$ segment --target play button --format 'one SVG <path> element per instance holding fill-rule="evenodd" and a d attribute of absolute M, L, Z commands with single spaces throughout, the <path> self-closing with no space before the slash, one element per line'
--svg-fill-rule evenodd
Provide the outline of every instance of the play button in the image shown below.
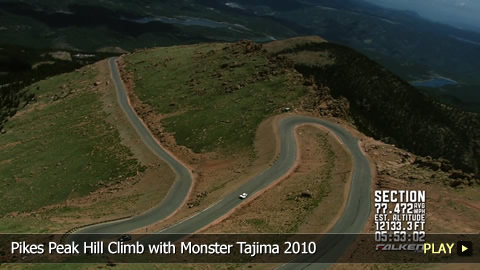
<path fill-rule="evenodd" d="M 460 256 L 472 256 L 473 252 L 473 245 L 471 241 L 461 241 L 457 242 L 457 255 Z"/>

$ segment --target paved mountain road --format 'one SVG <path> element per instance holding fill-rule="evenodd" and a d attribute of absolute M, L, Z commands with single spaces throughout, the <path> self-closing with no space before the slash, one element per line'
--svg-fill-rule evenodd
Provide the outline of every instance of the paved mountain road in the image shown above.
<path fill-rule="evenodd" d="M 243 202 L 237 197 L 245 191 L 250 196 L 266 187 L 286 174 L 295 163 L 297 158 L 297 146 L 294 131 L 296 126 L 304 124 L 318 124 L 327 128 L 336 135 L 351 153 L 353 160 L 352 182 L 344 212 L 329 233 L 358 233 L 362 231 L 367 223 L 371 208 L 370 196 L 371 175 L 369 162 L 363 154 L 358 144 L 358 140 L 343 128 L 334 123 L 316 118 L 304 116 L 289 116 L 279 121 L 278 127 L 281 149 L 278 159 L 272 166 L 253 178 L 236 190 L 201 212 L 152 236 L 148 239 L 142 239 L 146 242 L 152 242 L 163 241 L 167 236 L 161 236 L 166 233 L 193 233 L 203 228 L 226 214 Z M 142 123 L 129 104 L 127 95 L 114 58 L 110 58 L 109 63 L 118 96 L 120 106 L 147 146 L 156 154 L 168 163 L 177 174 L 177 179 L 165 199 L 158 206 L 147 212 L 131 218 L 119 221 L 91 226 L 78 231 L 77 233 L 125 233 L 159 221 L 168 216 L 181 206 L 188 193 L 192 183 L 192 178 L 188 169 L 160 147 Z M 351 243 L 342 239 L 338 241 L 323 243 L 329 246 L 329 252 L 322 254 L 316 254 L 319 258 L 323 256 L 339 256 Z M 288 264 L 281 267 L 287 269 L 305 268 L 309 266 L 302 264 Z"/>
<path fill-rule="evenodd" d="M 118 102 L 130 122 L 135 129 L 142 140 L 152 152 L 167 163 L 177 175 L 176 180 L 165 198 L 159 205 L 144 213 L 134 217 L 113 222 L 109 222 L 86 227 L 75 232 L 77 233 L 125 233 L 157 222 L 167 217 L 180 207 L 183 203 L 188 194 L 193 181 L 191 172 L 180 162 L 160 146 L 153 136 L 138 117 L 134 110 L 130 105 L 126 90 L 117 67 L 116 58 L 110 58 L 108 62 L 113 82 L 116 89 Z"/>

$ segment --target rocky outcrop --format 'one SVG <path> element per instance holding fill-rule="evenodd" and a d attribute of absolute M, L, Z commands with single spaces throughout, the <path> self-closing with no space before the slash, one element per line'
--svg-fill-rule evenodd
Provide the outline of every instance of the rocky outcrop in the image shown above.
<path fill-rule="evenodd" d="M 467 173 L 461 170 L 456 169 L 452 166 L 451 162 L 445 159 L 433 159 L 428 156 L 426 157 L 417 157 L 412 164 L 420 168 L 427 169 L 433 171 L 440 171 L 447 174 L 449 178 L 445 182 L 452 187 L 456 187 L 462 185 L 471 185 L 479 181 L 475 179 L 475 175 L 471 173 Z"/>

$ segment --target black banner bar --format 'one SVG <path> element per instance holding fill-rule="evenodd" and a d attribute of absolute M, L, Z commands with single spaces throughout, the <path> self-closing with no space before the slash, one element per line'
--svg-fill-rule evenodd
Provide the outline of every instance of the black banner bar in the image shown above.
<path fill-rule="evenodd" d="M 365 234 L 135 234 L 129 235 L 107 234 L 76 234 L 70 235 L 38 234 L 0 234 L 0 264 L 5 263 L 480 263 L 480 234 L 428 234 L 423 237 L 411 234 L 404 236 Z"/>

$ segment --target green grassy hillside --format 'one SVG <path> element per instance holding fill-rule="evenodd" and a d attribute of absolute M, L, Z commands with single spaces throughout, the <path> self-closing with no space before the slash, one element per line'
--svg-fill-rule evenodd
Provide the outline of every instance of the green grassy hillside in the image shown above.
<path fill-rule="evenodd" d="M 71 51 L 60 51 L 45 49 L 35 49 L 13 45 L 0 44 L 0 133 L 3 128 L 3 124 L 7 121 L 8 117 L 14 116 L 17 111 L 30 103 L 35 101 L 35 91 L 26 91 L 28 86 L 35 82 L 60 74 L 71 72 L 85 65 L 94 63 L 102 59 L 114 55 L 110 53 L 82 53 Z"/>
<path fill-rule="evenodd" d="M 93 89 L 94 76 L 98 73 L 94 67 L 89 66 L 75 72 L 58 76 L 34 84 L 25 91 L 37 95 L 37 101 L 25 107 L 5 124 L 6 133 L 0 136 L 0 197 L 2 201 L 0 205 L 0 216 L 6 217 L 14 213 L 18 214 L 34 211 L 46 206 L 62 202 L 68 199 L 80 197 L 100 188 L 99 183 L 106 184 L 124 179 L 137 174 L 142 168 L 132 156 L 130 150 L 121 144 L 118 132 L 112 125 L 106 122 L 107 115 L 102 109 L 102 104 L 99 98 L 101 94 Z M 7 231 L 18 228 L 12 227 L 8 228 L 6 221 L 1 221 L 0 230 Z"/>
<path fill-rule="evenodd" d="M 301 76 L 293 70 L 282 66 L 281 62 L 269 57 L 263 52 L 260 45 L 248 41 L 235 44 L 209 44 L 160 48 L 129 54 L 124 57 L 128 71 L 134 72 L 135 92 L 142 101 L 153 107 L 156 113 L 165 115 L 162 124 L 168 132 L 173 133 L 177 142 L 188 147 L 197 152 L 220 150 L 236 150 L 250 148 L 253 144 L 257 126 L 267 117 L 280 112 L 287 107 L 295 107 L 305 95 L 309 94 L 309 88 L 302 85 Z"/>

